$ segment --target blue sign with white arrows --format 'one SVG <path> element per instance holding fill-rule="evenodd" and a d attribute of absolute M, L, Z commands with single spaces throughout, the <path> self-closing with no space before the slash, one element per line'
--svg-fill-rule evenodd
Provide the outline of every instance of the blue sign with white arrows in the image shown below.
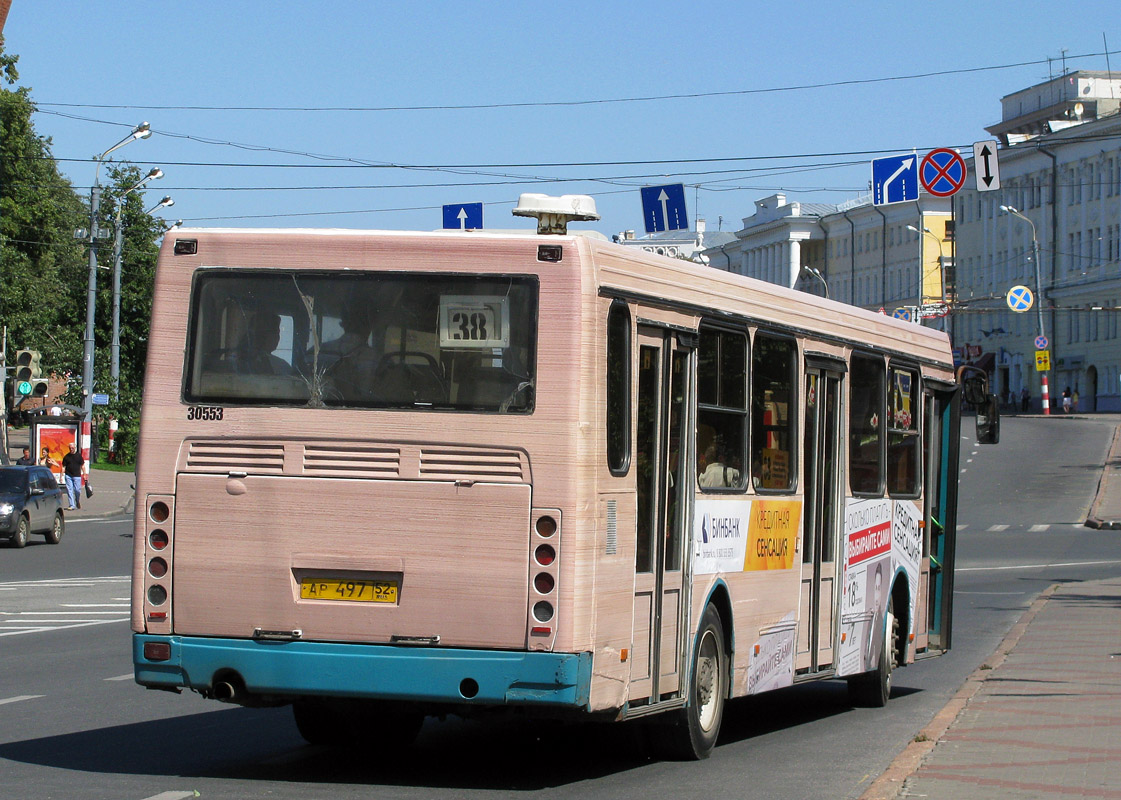
<path fill-rule="evenodd" d="M 918 160 L 915 154 L 873 159 L 872 166 L 873 204 L 880 205 L 919 199 L 919 192 Z"/>
<path fill-rule="evenodd" d="M 478 230 L 483 228 L 483 203 L 474 203 L 443 205 L 443 229 L 454 230 Z"/>
<path fill-rule="evenodd" d="M 660 186 L 642 187 L 641 192 L 645 229 L 647 233 L 654 233 L 677 230 L 689 230 L 686 208 L 684 188 L 682 184 Z"/>

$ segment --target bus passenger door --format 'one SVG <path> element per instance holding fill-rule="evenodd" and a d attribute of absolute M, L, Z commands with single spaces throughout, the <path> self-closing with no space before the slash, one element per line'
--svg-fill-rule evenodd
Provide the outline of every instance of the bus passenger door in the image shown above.
<path fill-rule="evenodd" d="M 800 613 L 796 672 L 811 673 L 834 668 L 835 623 L 837 616 L 837 541 L 840 517 L 839 434 L 841 372 L 806 365 L 806 411 L 804 457 L 804 500 Z"/>
<path fill-rule="evenodd" d="M 630 702 L 644 700 L 652 704 L 677 694 L 680 685 L 681 623 L 684 610 L 683 555 L 686 476 L 685 393 L 689 385 L 689 351 L 679 347 L 672 332 L 640 328 L 638 339 L 635 466 L 637 487 L 636 552 Z"/>
<path fill-rule="evenodd" d="M 924 421 L 923 444 L 926 455 L 924 475 L 924 555 L 929 567 L 926 598 L 927 646 L 930 652 L 949 650 L 951 637 L 951 617 L 953 586 L 953 567 L 956 532 L 957 485 L 960 424 L 957 412 L 958 398 L 954 391 L 933 390 L 928 386 L 924 395 Z"/>

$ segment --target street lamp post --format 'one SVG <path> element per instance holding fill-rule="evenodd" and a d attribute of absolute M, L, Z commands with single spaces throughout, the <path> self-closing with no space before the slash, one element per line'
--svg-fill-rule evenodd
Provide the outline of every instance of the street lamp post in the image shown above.
<path fill-rule="evenodd" d="M 119 367 L 120 345 L 119 336 L 120 322 L 121 273 L 123 241 L 122 208 L 127 195 L 145 185 L 148 181 L 162 178 L 163 171 L 156 166 L 147 175 L 119 196 L 114 217 L 114 256 L 113 279 L 111 355 L 111 382 L 114 398 L 119 395 Z"/>
<path fill-rule="evenodd" d="M 941 239 L 928 228 L 924 226 L 920 228 L 910 224 L 905 227 L 914 232 L 929 236 L 934 239 L 938 247 L 939 253 L 939 258 L 941 293 L 941 300 L 945 304 L 945 257 Z M 920 309 L 924 306 L 924 298 L 925 283 L 922 259 L 920 255 L 918 296 Z"/>
<path fill-rule="evenodd" d="M 1042 339 L 1046 339 L 1042 306 L 1042 299 L 1039 260 L 1039 245 L 1035 223 L 1014 207 L 1001 204 L 1000 209 L 1006 213 L 1024 220 L 1029 224 L 1032 234 L 1034 267 L 1035 273 L 1035 303 L 1037 308 L 1039 335 Z M 1044 415 L 1049 415 L 1049 392 L 1047 371 L 1041 371 L 1042 408 Z"/>
<path fill-rule="evenodd" d="M 137 139 L 148 138 L 152 133 L 148 122 L 142 122 L 126 137 L 96 158 L 95 174 L 91 192 L 90 226 L 89 237 L 89 266 L 86 322 L 83 357 L 82 394 L 82 435 L 81 448 L 83 457 L 88 465 L 89 457 L 92 412 L 92 395 L 94 376 L 94 332 L 96 303 L 98 218 L 100 207 L 100 197 L 99 172 L 101 164 L 110 153 Z"/>
<path fill-rule="evenodd" d="M 808 274 L 820 281 L 824 289 L 826 299 L 829 299 L 829 288 L 826 280 L 819 270 L 808 266 L 803 266 L 801 271 Z"/>

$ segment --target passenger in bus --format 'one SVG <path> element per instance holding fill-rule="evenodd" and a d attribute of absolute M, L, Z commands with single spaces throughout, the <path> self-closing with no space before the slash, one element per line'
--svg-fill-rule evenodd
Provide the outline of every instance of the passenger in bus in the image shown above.
<path fill-rule="evenodd" d="M 339 337 L 321 344 L 317 358 L 310 350 L 305 361 L 317 365 L 317 374 L 326 376 L 333 385 L 339 399 L 349 400 L 367 397 L 373 389 L 373 375 L 378 362 L 378 353 L 369 343 L 373 323 L 368 306 L 363 302 L 353 302 L 344 309 L 340 322 L 343 332 Z"/>
<path fill-rule="evenodd" d="M 273 353 L 280 341 L 280 316 L 273 312 L 259 311 L 254 313 L 240 345 L 234 355 L 235 371 L 242 374 L 294 375 L 293 368 L 288 362 Z"/>
<path fill-rule="evenodd" d="M 725 464 L 727 458 L 722 448 L 714 442 L 707 447 L 705 454 L 705 469 L 698 478 L 698 485 L 707 488 L 724 488 L 738 486 L 740 481 L 740 471 Z"/>

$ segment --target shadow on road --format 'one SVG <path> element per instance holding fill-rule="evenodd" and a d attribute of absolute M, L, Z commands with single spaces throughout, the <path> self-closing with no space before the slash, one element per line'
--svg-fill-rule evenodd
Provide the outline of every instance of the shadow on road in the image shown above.
<path fill-rule="evenodd" d="M 641 723 L 614 724 L 543 722 L 505 715 L 491 720 L 429 719 L 412 749 L 380 758 L 381 747 L 334 749 L 306 745 L 296 732 L 289 708 L 267 709 L 224 708 L 192 715 L 0 744 L 0 759 L 79 772 L 321 784 L 378 784 L 453 789 L 536 791 L 626 772 L 650 763 Z M 727 707 L 720 742 L 722 746 L 845 713 L 852 713 L 844 683 L 838 681 L 792 688 L 733 702 Z M 897 686 L 895 698 L 917 691 Z M 393 742 L 394 730 L 381 732 L 387 745 Z"/>

